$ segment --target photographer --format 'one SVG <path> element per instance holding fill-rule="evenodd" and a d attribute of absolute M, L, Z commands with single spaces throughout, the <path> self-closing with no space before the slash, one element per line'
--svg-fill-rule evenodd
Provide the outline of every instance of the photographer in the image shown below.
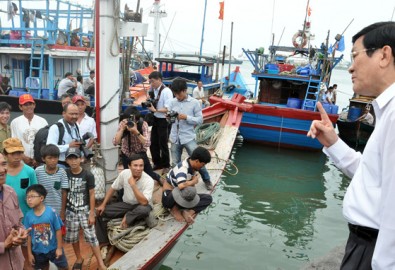
<path fill-rule="evenodd" d="M 122 116 L 120 121 L 118 130 L 113 140 L 113 145 L 121 145 L 121 156 L 122 162 L 124 169 L 127 169 L 129 164 L 128 164 L 130 157 L 135 154 L 139 154 L 143 158 L 144 162 L 144 171 L 154 179 L 160 183 L 160 176 L 153 171 L 152 167 L 147 155 L 147 150 L 150 145 L 150 133 L 148 125 L 143 119 L 140 114 L 137 108 L 130 106 L 124 112 Z"/>
<path fill-rule="evenodd" d="M 202 110 L 199 101 L 191 97 L 187 93 L 187 84 L 185 79 L 175 79 L 172 84 L 172 89 L 175 96 L 168 105 L 168 114 L 170 122 L 174 122 L 172 126 L 170 134 L 171 150 L 173 164 L 173 167 L 180 162 L 183 149 L 185 148 L 190 157 L 192 153 L 198 146 L 196 142 L 196 135 L 194 129 L 195 126 L 203 122 Z M 206 186 L 207 190 L 211 190 L 213 186 L 211 183 L 209 174 L 206 168 L 202 167 L 199 172 Z"/>
<path fill-rule="evenodd" d="M 154 103 L 152 105 L 147 107 L 150 111 L 154 113 L 154 117 L 152 129 L 151 144 L 150 149 L 154 166 L 154 170 L 170 167 L 170 157 L 168 145 L 168 123 L 166 119 L 166 113 L 167 111 L 166 106 L 173 98 L 173 94 L 171 90 L 162 83 L 162 76 L 160 72 L 154 71 L 149 76 L 149 81 L 151 85 L 150 93 L 151 99 L 154 99 Z"/>
<path fill-rule="evenodd" d="M 70 148 L 80 148 L 83 143 L 82 139 L 80 135 L 78 127 L 76 123 L 77 122 L 79 113 L 77 105 L 70 103 L 63 106 L 63 118 L 58 121 L 63 124 L 65 132 L 64 133 L 61 145 L 58 145 L 58 142 L 60 134 L 59 129 L 57 125 L 53 125 L 49 128 L 47 140 L 47 144 L 54 144 L 59 148 L 60 152 L 59 160 L 58 164 L 62 165 L 62 167 L 66 167 L 67 165 L 65 161 L 65 155 L 66 151 Z"/>

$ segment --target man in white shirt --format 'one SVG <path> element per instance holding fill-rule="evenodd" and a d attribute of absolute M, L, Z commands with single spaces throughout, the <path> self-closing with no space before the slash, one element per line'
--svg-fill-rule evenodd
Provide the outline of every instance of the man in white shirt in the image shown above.
<path fill-rule="evenodd" d="M 43 118 L 35 114 L 34 112 L 36 104 L 33 98 L 30 94 L 24 94 L 19 97 L 19 107 L 23 114 L 13 120 L 10 125 L 12 138 L 13 136 L 21 140 L 25 150 L 24 154 L 23 161 L 30 166 L 34 167 L 38 165 L 34 158 L 34 144 L 33 144 L 36 134 L 38 130 L 48 125 L 47 121 Z"/>
<path fill-rule="evenodd" d="M 151 133 L 151 141 L 150 150 L 152 158 L 154 165 L 153 169 L 156 170 L 165 168 L 170 168 L 170 154 L 168 146 L 168 130 L 169 124 L 166 118 L 167 109 L 167 105 L 173 98 L 173 94 L 171 90 L 163 84 L 162 80 L 163 80 L 161 72 L 155 71 L 149 75 L 149 81 L 151 85 L 150 93 L 151 99 L 155 99 L 157 105 L 154 105 L 147 107 L 150 111 L 154 113 L 154 119 L 152 128 Z"/>
<path fill-rule="evenodd" d="M 90 95 L 94 95 L 95 77 L 95 71 L 91 69 L 89 77 L 85 78 L 83 81 L 83 85 L 84 91 L 85 93 Z"/>
<path fill-rule="evenodd" d="M 72 73 L 71 72 L 67 72 L 64 77 L 60 82 L 58 86 L 58 98 L 59 98 L 68 91 L 69 91 L 69 94 L 75 94 L 76 92 L 77 86 L 77 82 L 76 78 L 74 78 Z M 75 93 L 72 93 L 73 92 Z"/>
<path fill-rule="evenodd" d="M 353 46 L 351 54 L 353 61 L 349 69 L 355 94 L 378 97 L 372 102 L 376 116 L 376 122 L 375 129 L 368 141 L 363 154 L 350 148 L 339 138 L 321 104 L 317 104 L 322 120 L 314 120 L 307 135 L 319 140 L 324 146 L 323 150 L 344 173 L 352 179 L 344 198 L 343 207 L 343 214 L 348 222 L 350 232 L 341 269 L 395 269 L 395 212 L 393 208 L 395 204 L 395 175 L 394 171 L 395 157 L 393 146 L 395 145 L 395 22 L 383 22 L 373 24 L 363 29 L 352 38 Z"/>
<path fill-rule="evenodd" d="M 203 87 L 203 85 L 202 81 L 199 80 L 197 83 L 197 87 L 194 88 L 193 93 L 193 98 L 197 99 L 200 103 L 201 105 L 203 104 L 206 108 L 206 106 L 210 106 L 210 103 L 205 99 L 205 95 Z"/>
<path fill-rule="evenodd" d="M 64 167 L 68 166 L 65 161 L 65 157 L 66 151 L 70 148 L 80 148 L 81 144 L 81 136 L 78 127 L 76 123 L 78 119 L 78 106 L 72 103 L 67 103 L 63 108 L 62 118 L 58 122 L 62 123 L 64 128 L 64 132 L 61 144 L 58 144 L 59 140 L 59 136 L 61 135 L 58 125 L 53 125 L 49 128 L 47 140 L 47 144 L 54 144 L 59 148 L 60 154 L 58 163 Z"/>
<path fill-rule="evenodd" d="M 77 95 L 72 98 L 72 102 L 77 105 L 79 113 L 77 123 L 81 137 L 85 135 L 85 134 L 89 132 L 92 133 L 93 137 L 86 141 L 86 147 L 89 148 L 93 145 L 94 139 L 98 138 L 97 137 L 96 125 L 95 120 L 91 117 L 88 116 L 85 112 L 87 106 L 86 101 L 84 97 L 79 95 Z"/>
<path fill-rule="evenodd" d="M 144 167 L 144 162 L 142 157 L 138 154 L 134 154 L 130 157 L 129 168 L 122 171 L 106 193 L 104 200 L 100 206 L 95 209 L 98 216 L 96 220 L 96 233 L 99 243 L 110 243 L 107 234 L 107 222 L 103 218 L 111 219 L 118 218 L 122 218 L 121 227 L 126 228 L 133 225 L 138 221 L 146 219 L 152 209 L 152 196 L 154 185 L 154 180 L 147 174 L 143 171 Z M 113 203 L 107 206 L 107 204 L 111 199 L 115 191 L 121 190 L 122 188 L 124 191 L 122 201 Z"/>

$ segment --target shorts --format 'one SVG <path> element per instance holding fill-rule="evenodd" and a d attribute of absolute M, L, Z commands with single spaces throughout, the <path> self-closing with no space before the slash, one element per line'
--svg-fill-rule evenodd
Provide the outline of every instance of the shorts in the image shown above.
<path fill-rule="evenodd" d="M 62 247 L 62 254 L 57 260 L 56 257 L 56 249 L 53 250 L 45 254 L 43 253 L 33 253 L 35 261 L 34 268 L 35 269 L 43 269 L 49 266 L 49 261 L 50 261 L 55 264 L 58 268 L 68 268 L 68 264 L 67 259 L 65 255 L 64 249 Z"/>
<path fill-rule="evenodd" d="M 80 225 L 83 230 L 85 241 L 93 246 L 100 246 L 96 236 L 95 229 L 95 225 L 88 225 L 89 211 L 82 211 L 74 212 L 66 209 L 66 220 L 65 222 L 66 226 L 66 234 L 64 238 L 64 242 L 69 243 L 75 243 L 79 241 L 79 233 Z"/>

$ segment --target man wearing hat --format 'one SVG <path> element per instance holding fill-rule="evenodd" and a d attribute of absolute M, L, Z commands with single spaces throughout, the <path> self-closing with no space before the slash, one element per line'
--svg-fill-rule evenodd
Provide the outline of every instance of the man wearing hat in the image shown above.
<path fill-rule="evenodd" d="M 198 171 L 204 166 L 211 161 L 211 155 L 208 150 L 203 147 L 197 147 L 192 153 L 190 157 L 179 163 L 172 169 L 169 172 L 163 185 L 162 206 L 171 210 L 170 212 L 176 220 L 181 222 L 186 221 L 189 225 L 194 222 L 193 216 L 206 208 L 211 204 L 212 198 L 210 194 L 197 194 L 196 185 L 198 182 Z"/>
<path fill-rule="evenodd" d="M 74 94 L 75 94 L 77 86 L 77 82 L 76 78 L 74 78 L 72 73 L 71 72 L 67 72 L 64 76 L 64 77 L 60 82 L 58 86 L 58 98 L 59 98 L 64 94 L 69 91 L 70 92 L 74 92 Z"/>
<path fill-rule="evenodd" d="M 77 105 L 79 113 L 77 123 L 81 136 L 89 132 L 94 136 L 86 141 L 86 147 L 90 149 L 94 141 L 97 137 L 96 125 L 95 120 L 91 117 L 88 116 L 85 112 L 87 105 L 86 101 L 84 97 L 80 95 L 77 95 L 72 98 L 72 102 Z"/>
<path fill-rule="evenodd" d="M 12 121 L 10 125 L 12 137 L 17 138 L 21 140 L 24 148 L 25 149 L 24 154 L 23 161 L 30 166 L 37 166 L 36 162 L 34 159 L 34 144 L 33 144 L 36 134 L 38 130 L 48 125 L 47 121 L 43 118 L 35 114 L 34 112 L 36 104 L 33 98 L 30 94 L 24 94 L 19 97 L 19 107 L 23 114 Z"/>

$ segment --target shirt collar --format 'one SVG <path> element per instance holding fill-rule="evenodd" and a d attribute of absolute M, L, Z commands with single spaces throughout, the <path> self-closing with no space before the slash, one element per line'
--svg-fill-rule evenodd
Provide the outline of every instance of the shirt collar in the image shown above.
<path fill-rule="evenodd" d="M 395 83 L 394 83 L 390 86 L 379 95 L 372 103 L 374 107 L 375 113 L 375 114 L 378 119 L 381 118 L 382 112 L 382 111 L 386 106 L 395 96 Z"/>

